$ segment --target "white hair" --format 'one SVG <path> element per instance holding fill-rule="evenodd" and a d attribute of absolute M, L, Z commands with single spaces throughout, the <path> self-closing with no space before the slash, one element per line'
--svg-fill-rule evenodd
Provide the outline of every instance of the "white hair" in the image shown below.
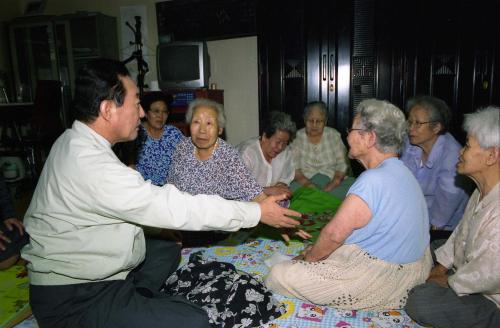
<path fill-rule="evenodd" d="M 476 113 L 465 114 L 463 128 L 469 135 L 473 135 L 477 140 L 480 146 L 484 149 L 491 147 L 496 147 L 500 148 L 500 108 L 495 106 L 489 106 L 474 112 Z"/>
<path fill-rule="evenodd" d="M 366 99 L 361 102 L 356 109 L 355 115 L 359 115 L 363 128 L 369 131 L 374 131 L 377 137 L 376 148 L 383 153 L 395 153 L 400 154 L 402 150 L 404 140 L 407 134 L 407 126 L 404 113 L 397 107 L 391 103 L 386 101 L 374 99 Z"/>
<path fill-rule="evenodd" d="M 215 101 L 209 99 L 203 98 L 197 98 L 189 103 L 188 109 L 186 113 L 186 123 L 191 124 L 193 114 L 194 110 L 198 107 L 205 107 L 214 109 L 217 113 L 218 128 L 225 128 L 226 121 L 226 117 L 223 105 Z"/>

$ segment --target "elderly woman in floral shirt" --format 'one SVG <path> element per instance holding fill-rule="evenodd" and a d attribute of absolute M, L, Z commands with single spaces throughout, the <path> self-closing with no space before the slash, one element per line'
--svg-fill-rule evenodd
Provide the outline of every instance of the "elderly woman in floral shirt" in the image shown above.
<path fill-rule="evenodd" d="M 226 118 L 222 105 L 209 99 L 199 98 L 190 103 L 185 119 L 190 126 L 191 137 L 183 140 L 177 145 L 167 179 L 167 183 L 173 184 L 180 190 L 194 195 L 199 194 L 207 194 L 218 195 L 229 200 L 257 201 L 266 197 L 261 186 L 256 181 L 241 159 L 236 149 L 219 137 L 222 133 L 225 126 Z M 200 246 L 214 243 L 226 237 L 227 233 L 199 232 L 183 232 L 183 241 L 185 245 L 194 246 Z"/>

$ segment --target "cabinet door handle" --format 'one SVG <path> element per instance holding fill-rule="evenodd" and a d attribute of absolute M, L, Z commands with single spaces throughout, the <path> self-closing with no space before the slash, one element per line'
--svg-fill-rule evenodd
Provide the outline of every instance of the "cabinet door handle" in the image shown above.
<path fill-rule="evenodd" d="M 326 81 L 327 79 L 327 58 L 326 54 L 323 54 L 322 67 L 322 71 L 323 81 Z"/>
<path fill-rule="evenodd" d="M 335 65 L 334 56 L 332 53 L 330 56 L 329 70 L 330 72 L 330 81 L 334 81 L 335 75 Z"/>

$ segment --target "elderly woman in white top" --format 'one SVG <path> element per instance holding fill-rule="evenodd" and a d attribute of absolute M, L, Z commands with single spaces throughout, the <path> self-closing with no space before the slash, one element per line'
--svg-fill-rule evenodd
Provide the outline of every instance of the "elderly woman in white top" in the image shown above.
<path fill-rule="evenodd" d="M 475 183 L 477 188 L 470 198 L 461 221 L 445 244 L 435 252 L 437 263 L 431 272 L 425 284 L 415 287 L 410 293 L 406 309 L 411 318 L 425 326 L 458 328 L 463 327 L 500 327 L 500 151 L 500 108 L 491 106 L 472 114 L 466 114 L 464 125 L 467 135 L 467 141 L 461 151 L 457 168 L 458 173 L 469 176 Z"/>
<path fill-rule="evenodd" d="M 305 108 L 303 117 L 305 124 L 305 128 L 300 129 L 297 133 L 296 138 L 291 146 L 294 154 L 295 180 L 297 183 L 303 186 L 320 188 L 324 191 L 329 192 L 340 185 L 346 175 L 348 168 L 347 158 L 345 154 L 346 150 L 339 132 L 333 128 L 326 126 L 327 120 L 327 108 L 325 103 L 319 101 L 309 103 Z"/>
<path fill-rule="evenodd" d="M 429 273 L 432 263 L 429 247 L 428 215 L 424 197 L 416 179 L 408 169 L 398 158 L 406 132 L 405 116 L 401 110 L 387 102 L 368 98 L 359 104 L 348 136 L 349 156 L 359 161 L 366 169 L 356 180 L 349 190 L 348 195 L 334 216 L 321 232 L 317 242 L 293 260 L 280 263 L 273 267 L 265 282 L 270 289 L 287 297 L 295 297 L 314 303 L 352 310 L 358 309 L 375 310 L 397 308 L 404 306 L 409 289 L 423 282 Z"/>
<path fill-rule="evenodd" d="M 262 131 L 260 137 L 256 138 L 252 138 L 238 145 L 238 149 L 245 164 L 249 169 L 259 184 L 263 187 L 266 195 L 282 194 L 285 193 L 291 197 L 291 192 L 288 186 L 294 178 L 295 172 L 293 164 L 292 154 L 288 146 L 289 142 L 295 137 L 296 130 L 296 126 L 289 115 L 283 112 L 272 111 L 262 123 Z"/>

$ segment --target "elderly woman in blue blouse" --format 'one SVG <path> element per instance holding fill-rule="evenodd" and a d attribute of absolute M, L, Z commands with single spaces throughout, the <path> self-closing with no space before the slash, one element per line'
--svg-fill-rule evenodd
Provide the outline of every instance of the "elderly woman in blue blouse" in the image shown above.
<path fill-rule="evenodd" d="M 145 112 L 145 120 L 139 128 L 138 138 L 136 139 L 137 153 L 137 157 L 135 165 L 135 169 L 140 172 L 145 180 L 150 180 L 155 185 L 161 186 L 165 184 L 174 151 L 177 145 L 184 137 L 181 131 L 173 125 L 165 125 L 169 114 L 168 105 L 168 98 L 161 92 L 148 92 L 141 100 L 141 104 Z"/>
<path fill-rule="evenodd" d="M 172 164 L 167 178 L 167 182 L 174 185 L 180 190 L 194 195 L 199 194 L 214 194 L 230 200 L 258 201 L 266 197 L 261 186 L 256 181 L 241 159 L 236 149 L 219 137 L 222 133 L 225 126 L 226 119 L 223 106 L 211 100 L 200 98 L 190 102 L 186 115 L 186 120 L 190 127 L 191 137 L 183 140 L 179 143 L 173 157 Z M 183 244 L 191 246 L 198 246 L 216 242 L 228 236 L 224 233 L 215 234 L 210 232 L 183 232 Z"/>
<path fill-rule="evenodd" d="M 451 115 L 449 107 L 443 100 L 430 96 L 418 96 L 409 100 L 407 104 L 408 124 L 409 131 L 401 159 L 416 177 L 423 191 L 427 204 L 430 224 L 433 229 L 452 231 L 462 217 L 469 197 L 466 191 L 466 177 L 457 174 L 456 170 L 461 146 L 447 130 Z"/>
<path fill-rule="evenodd" d="M 402 111 L 388 102 L 372 99 L 361 101 L 356 110 L 354 119 L 348 135 L 349 157 L 358 160 L 366 169 L 349 189 L 348 194 L 333 218 L 322 230 L 316 243 L 305 249 L 303 253 L 293 260 L 280 263 L 273 267 L 265 282 L 271 290 L 286 296 L 299 298 L 316 304 L 329 305 L 342 309 L 357 310 L 375 310 L 401 308 L 405 305 L 408 290 L 426 280 L 432 265 L 429 244 L 428 215 L 424 197 L 416 179 L 398 158 L 406 133 L 405 117 Z"/>

